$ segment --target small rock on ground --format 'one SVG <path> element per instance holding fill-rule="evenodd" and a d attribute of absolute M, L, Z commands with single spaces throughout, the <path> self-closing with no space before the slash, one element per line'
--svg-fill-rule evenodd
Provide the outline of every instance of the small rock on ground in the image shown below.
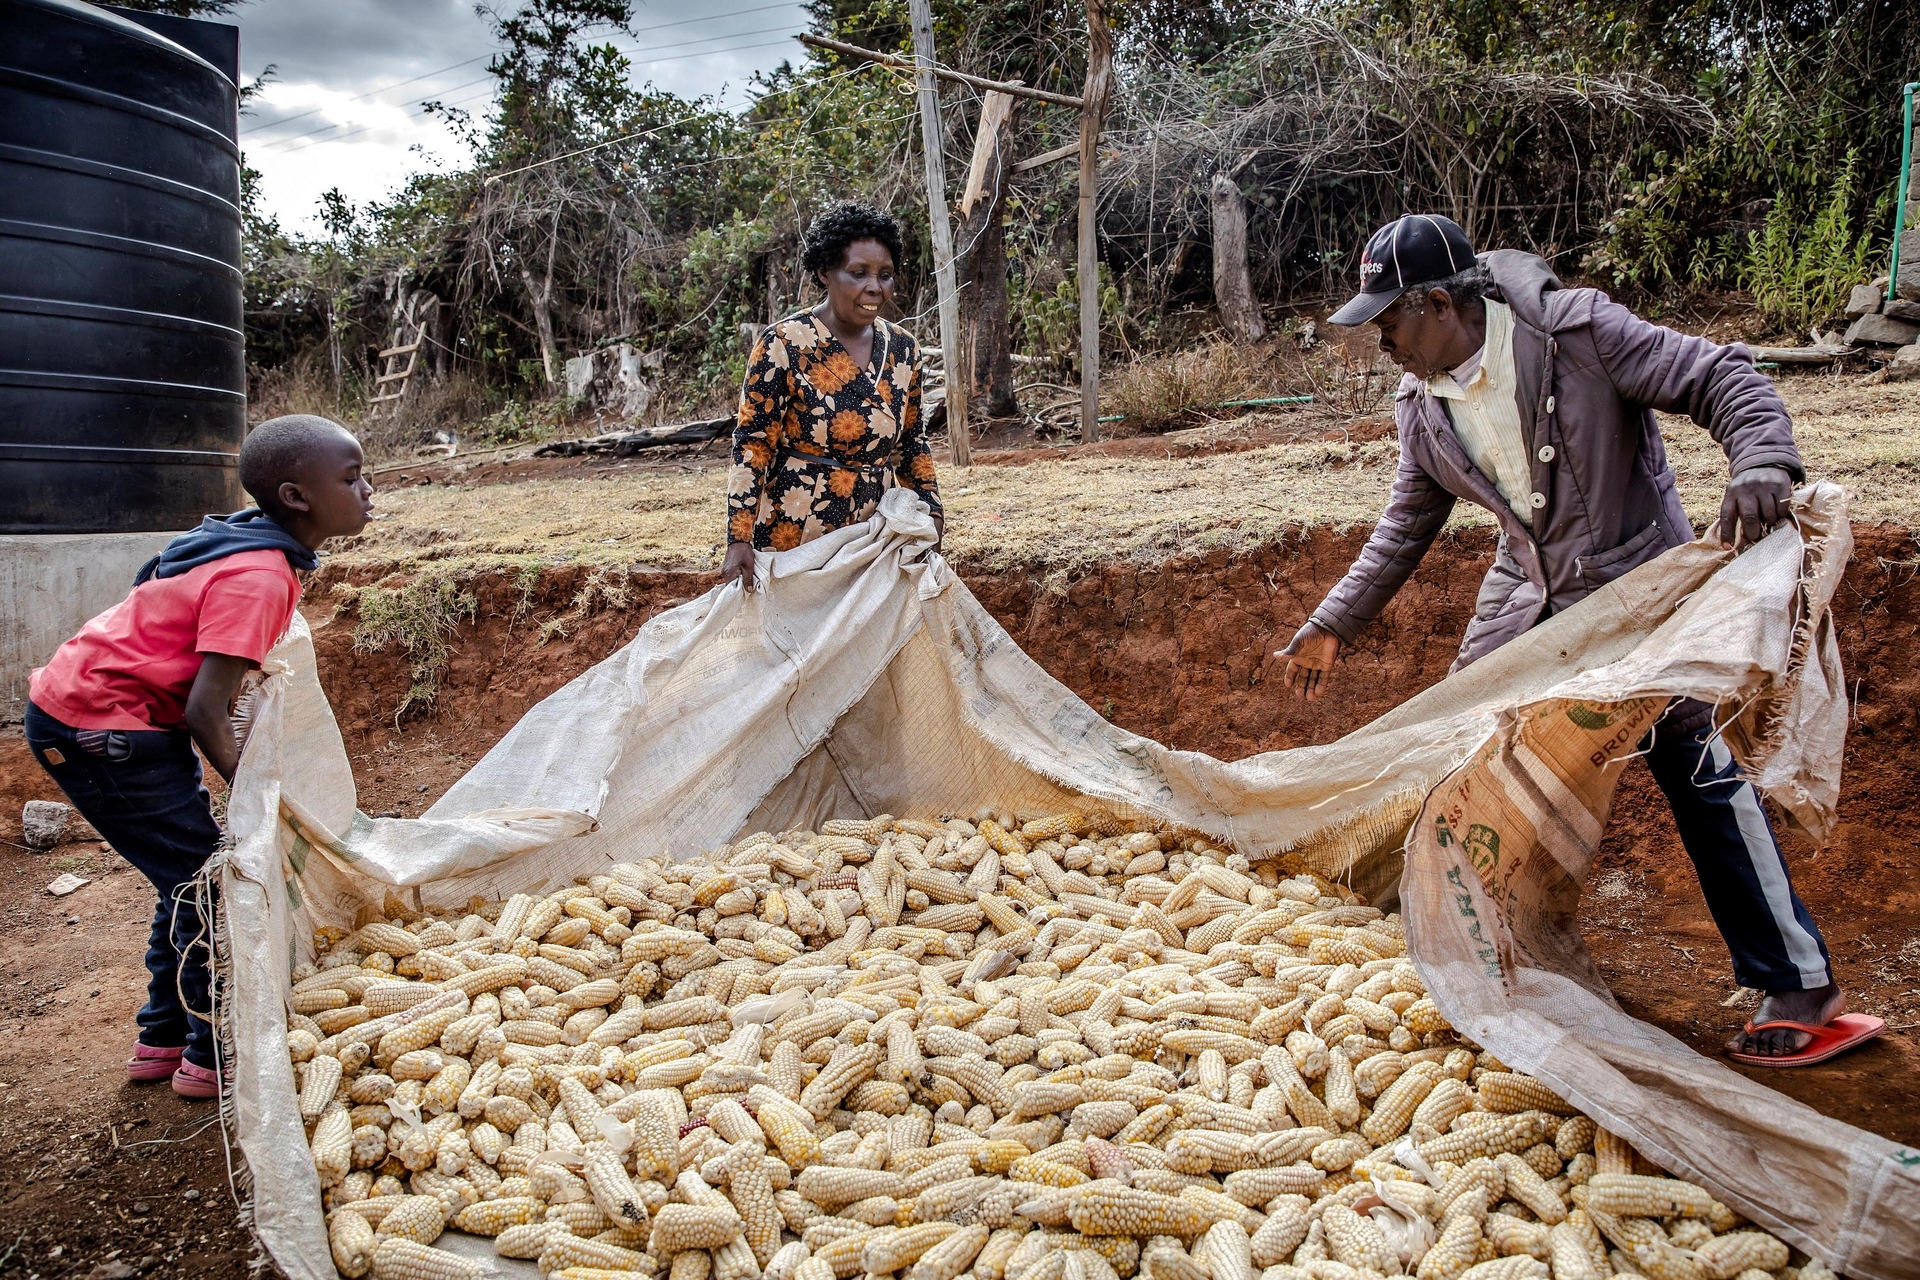
<path fill-rule="evenodd" d="M 60 841 L 72 812 L 70 806 L 57 802 L 34 800 L 25 803 L 22 815 L 23 840 L 30 848 L 45 850 L 54 848 Z"/>

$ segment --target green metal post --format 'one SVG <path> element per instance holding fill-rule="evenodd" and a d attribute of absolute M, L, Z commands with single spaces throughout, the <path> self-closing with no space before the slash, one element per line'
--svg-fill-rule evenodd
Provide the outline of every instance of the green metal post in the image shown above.
<path fill-rule="evenodd" d="M 1904 230 L 1904 221 L 1911 177 L 1915 95 L 1920 89 L 1920 82 L 1910 82 L 1904 86 L 1903 145 L 1896 208 L 1896 217 L 1887 294 L 1887 301 L 1895 300 L 1900 266 L 1900 243 Z"/>

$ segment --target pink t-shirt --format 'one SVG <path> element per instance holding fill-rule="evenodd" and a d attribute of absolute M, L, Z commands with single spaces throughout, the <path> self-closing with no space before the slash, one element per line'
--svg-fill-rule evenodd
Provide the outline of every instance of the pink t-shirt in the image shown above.
<path fill-rule="evenodd" d="M 282 551 L 260 550 L 228 555 L 173 577 L 152 579 L 134 589 L 125 600 L 91 620 L 30 677 L 30 699 L 49 715 L 75 728 L 137 730 L 178 728 L 184 724 L 186 700 L 206 653 L 242 657 L 257 666 L 290 624 L 302 590 Z"/>

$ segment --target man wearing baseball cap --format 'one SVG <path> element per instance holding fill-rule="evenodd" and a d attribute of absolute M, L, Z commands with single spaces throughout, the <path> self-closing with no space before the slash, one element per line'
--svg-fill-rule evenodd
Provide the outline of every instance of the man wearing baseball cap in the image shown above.
<path fill-rule="evenodd" d="M 1454 665 L 1456 671 L 1634 568 L 1694 537 L 1652 412 L 1687 413 L 1723 446 L 1732 472 L 1717 525 L 1723 545 L 1756 542 L 1787 513 L 1793 485 L 1805 477 L 1785 405 L 1743 345 L 1724 346 L 1645 322 L 1597 290 L 1564 288 L 1540 256 L 1505 249 L 1478 256 L 1463 229 L 1443 216 L 1407 215 L 1376 231 L 1363 252 L 1359 292 L 1330 318 L 1338 325 L 1376 324 L 1382 350 L 1405 370 L 1394 408 L 1401 453 L 1388 507 L 1355 563 L 1281 653 L 1295 695 L 1314 700 L 1327 689 L 1342 642 L 1351 643 L 1405 583 L 1461 498 L 1490 509 L 1501 527 L 1498 549 Z M 1741 984 L 1768 993 L 1751 1024 L 1727 1046 L 1742 1061 L 1793 1066 L 1827 1057 L 1877 1032 L 1829 1027 L 1845 1007 L 1818 930 L 1796 893 L 1756 791 L 1741 779 L 1704 703 L 1680 699 L 1669 709 L 1647 743 L 1647 762 L 1666 795 Z"/>

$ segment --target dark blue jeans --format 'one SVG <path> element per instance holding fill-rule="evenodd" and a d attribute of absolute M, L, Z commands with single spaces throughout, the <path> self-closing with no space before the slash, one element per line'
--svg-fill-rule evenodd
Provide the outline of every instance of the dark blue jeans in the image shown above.
<path fill-rule="evenodd" d="M 159 894 L 145 960 L 151 976 L 147 1002 L 137 1017 L 142 1045 L 184 1048 L 187 1061 L 210 1070 L 215 1064 L 209 1009 L 209 945 L 190 885 L 221 840 L 202 781 L 200 761 L 186 731 L 81 731 L 65 724 L 30 702 L 25 715 L 25 734 L 32 752 L 80 813 L 121 856 L 149 879 Z"/>
<path fill-rule="evenodd" d="M 1646 759 L 1669 802 L 1683 843 L 1694 864 L 1708 907 L 1729 949 L 1738 983 L 1765 992 L 1817 989 L 1832 981 L 1828 952 L 1812 917 L 1793 889 L 1786 864 L 1755 788 L 1740 777 L 1730 752 L 1708 722 L 1688 732 L 1656 726 Z"/>

